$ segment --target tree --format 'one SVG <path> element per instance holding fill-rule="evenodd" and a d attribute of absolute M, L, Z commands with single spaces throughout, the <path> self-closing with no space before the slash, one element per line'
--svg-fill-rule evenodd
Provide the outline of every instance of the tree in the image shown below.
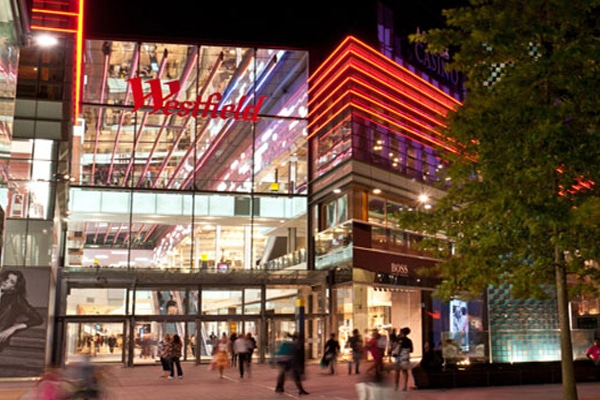
<path fill-rule="evenodd" d="M 431 53 L 450 52 L 448 67 L 464 72 L 467 92 L 464 104 L 448 116 L 448 127 L 443 133 L 457 143 L 458 154 L 447 154 L 449 165 L 445 182 L 451 182 L 445 196 L 432 209 L 399 217 L 405 226 L 431 236 L 442 234 L 454 243 L 454 252 L 442 254 L 439 269 L 443 280 L 437 289 L 440 297 L 447 299 L 457 295 L 480 294 L 490 285 L 511 285 L 514 295 L 519 297 L 544 298 L 548 285 L 555 288 L 561 333 L 563 399 L 577 400 L 569 323 L 567 275 L 572 283 L 569 288 L 580 290 L 585 282 L 598 277 L 598 270 L 590 260 L 599 260 L 600 216 L 600 95 L 600 63 L 599 0 L 471 0 L 467 6 L 442 11 L 446 19 L 445 27 L 411 36 L 411 40 L 426 43 Z"/>

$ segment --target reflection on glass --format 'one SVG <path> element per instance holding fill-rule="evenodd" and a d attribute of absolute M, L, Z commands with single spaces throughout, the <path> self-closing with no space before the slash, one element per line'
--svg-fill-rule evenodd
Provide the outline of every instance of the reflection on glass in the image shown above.
<path fill-rule="evenodd" d="M 88 288 L 85 289 L 71 288 L 67 297 L 66 315 L 126 315 L 125 310 L 126 290 L 117 288 L 104 289 Z"/>
<path fill-rule="evenodd" d="M 368 221 L 372 223 L 377 223 L 381 224 L 385 223 L 386 213 L 386 203 L 385 199 L 379 197 L 373 196 L 369 196 L 368 211 Z"/>
<path fill-rule="evenodd" d="M 236 315 L 241 314 L 242 298 L 242 294 L 241 290 L 237 291 L 225 290 L 202 290 L 202 315 Z"/>
<path fill-rule="evenodd" d="M 260 314 L 261 293 L 261 289 L 244 289 L 244 295 L 245 303 L 244 314 L 248 315 L 253 314 L 257 315 Z"/>
<path fill-rule="evenodd" d="M 66 350 L 65 355 L 67 364 L 81 361 L 81 355 L 90 356 L 92 362 L 119 362 L 123 360 L 124 342 L 124 323 L 88 322 L 84 323 L 71 323 L 67 324 L 66 335 Z"/>

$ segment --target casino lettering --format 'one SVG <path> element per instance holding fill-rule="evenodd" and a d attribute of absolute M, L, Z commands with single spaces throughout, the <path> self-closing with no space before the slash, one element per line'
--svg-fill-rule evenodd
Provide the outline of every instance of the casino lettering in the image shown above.
<path fill-rule="evenodd" d="M 436 54 L 432 54 L 426 51 L 423 43 L 417 42 L 414 46 L 415 59 L 422 65 L 455 85 L 458 85 L 460 80 L 459 73 L 456 71 L 450 71 L 446 70 L 446 60 L 441 56 Z"/>

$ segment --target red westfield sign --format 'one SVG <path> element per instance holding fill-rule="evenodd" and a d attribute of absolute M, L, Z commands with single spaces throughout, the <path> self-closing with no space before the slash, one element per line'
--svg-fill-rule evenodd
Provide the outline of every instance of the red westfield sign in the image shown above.
<path fill-rule="evenodd" d="M 258 114 L 261 107 L 267 96 L 260 96 L 255 104 L 251 104 L 244 107 L 244 103 L 249 96 L 245 95 L 241 97 L 238 103 L 231 103 L 223 105 L 219 108 L 219 104 L 222 99 L 222 94 L 217 92 L 208 95 L 204 101 L 199 95 L 195 101 L 181 101 L 175 100 L 180 89 L 180 85 L 179 81 L 171 81 L 166 83 L 169 89 L 169 94 L 163 97 L 162 85 L 160 79 L 147 80 L 145 83 L 149 84 L 150 88 L 150 94 L 144 95 L 141 78 L 137 77 L 126 80 L 131 84 L 134 106 L 134 112 L 145 106 L 146 99 L 151 98 L 151 103 L 147 106 L 151 108 L 150 114 L 154 114 L 160 112 L 166 116 L 174 114 L 181 117 L 190 115 L 194 117 L 205 117 L 226 119 L 233 118 L 236 120 L 255 121 L 259 120 Z"/>

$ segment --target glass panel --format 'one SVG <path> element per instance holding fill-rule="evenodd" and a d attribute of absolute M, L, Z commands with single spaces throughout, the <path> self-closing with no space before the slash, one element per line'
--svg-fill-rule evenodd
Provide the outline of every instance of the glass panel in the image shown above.
<path fill-rule="evenodd" d="M 391 324 L 392 292 L 378 291 L 371 287 L 368 287 L 368 326 L 379 329 L 387 327 Z"/>
<path fill-rule="evenodd" d="M 400 213 L 406 210 L 408 210 L 408 206 L 398 202 L 386 201 L 386 216 L 387 222 L 389 226 L 398 227 L 397 221 Z"/>
<path fill-rule="evenodd" d="M 202 290 L 202 315 L 237 315 L 242 313 L 242 290 Z"/>
<path fill-rule="evenodd" d="M 244 310 L 244 314 L 248 315 L 251 314 L 256 314 L 254 315 L 260 314 L 261 306 L 261 289 L 244 289 L 244 297 L 245 301 Z"/>
<path fill-rule="evenodd" d="M 295 304 L 298 297 L 298 289 L 266 289 L 266 309 L 274 311 L 275 314 L 291 314 L 295 313 Z"/>
<path fill-rule="evenodd" d="M 371 244 L 372 248 L 385 250 L 388 248 L 387 237 L 386 229 L 381 227 L 373 226 L 371 228 Z"/>
<path fill-rule="evenodd" d="M 407 244 L 406 235 L 403 231 L 395 230 L 390 230 L 390 235 L 388 241 L 389 250 L 397 252 L 405 252 L 407 249 Z"/>
<path fill-rule="evenodd" d="M 117 288 L 104 289 L 86 288 L 85 289 L 71 288 L 67 297 L 67 302 L 66 315 L 125 315 L 126 294 L 126 290 Z"/>
<path fill-rule="evenodd" d="M 379 197 L 373 196 L 369 196 L 368 211 L 368 221 L 372 223 L 377 223 L 381 224 L 385 223 L 386 211 L 386 203 L 385 199 Z"/>
<path fill-rule="evenodd" d="M 135 315 L 181 315 L 185 313 L 184 311 L 187 306 L 186 292 L 182 290 L 166 290 L 136 290 Z"/>
<path fill-rule="evenodd" d="M 155 364 L 156 360 L 159 356 L 157 350 L 158 340 L 162 337 L 164 333 L 177 334 L 179 331 L 175 323 L 140 322 L 136 324 L 134 334 L 134 364 Z"/>
<path fill-rule="evenodd" d="M 51 200 L 50 191 L 51 187 L 50 183 L 53 179 L 52 158 L 54 150 L 54 142 L 46 140 L 15 140 L 13 143 L 10 164 L 10 175 L 11 183 L 9 191 L 9 198 L 8 217 L 14 218 L 50 219 L 50 210 Z"/>
<path fill-rule="evenodd" d="M 84 323 L 68 323 L 66 326 L 66 349 L 65 360 L 67 364 L 80 361 L 82 355 L 90 356 L 92 362 L 121 362 L 123 358 L 124 331 L 123 330 L 124 324 L 121 322 L 86 322 Z"/>

